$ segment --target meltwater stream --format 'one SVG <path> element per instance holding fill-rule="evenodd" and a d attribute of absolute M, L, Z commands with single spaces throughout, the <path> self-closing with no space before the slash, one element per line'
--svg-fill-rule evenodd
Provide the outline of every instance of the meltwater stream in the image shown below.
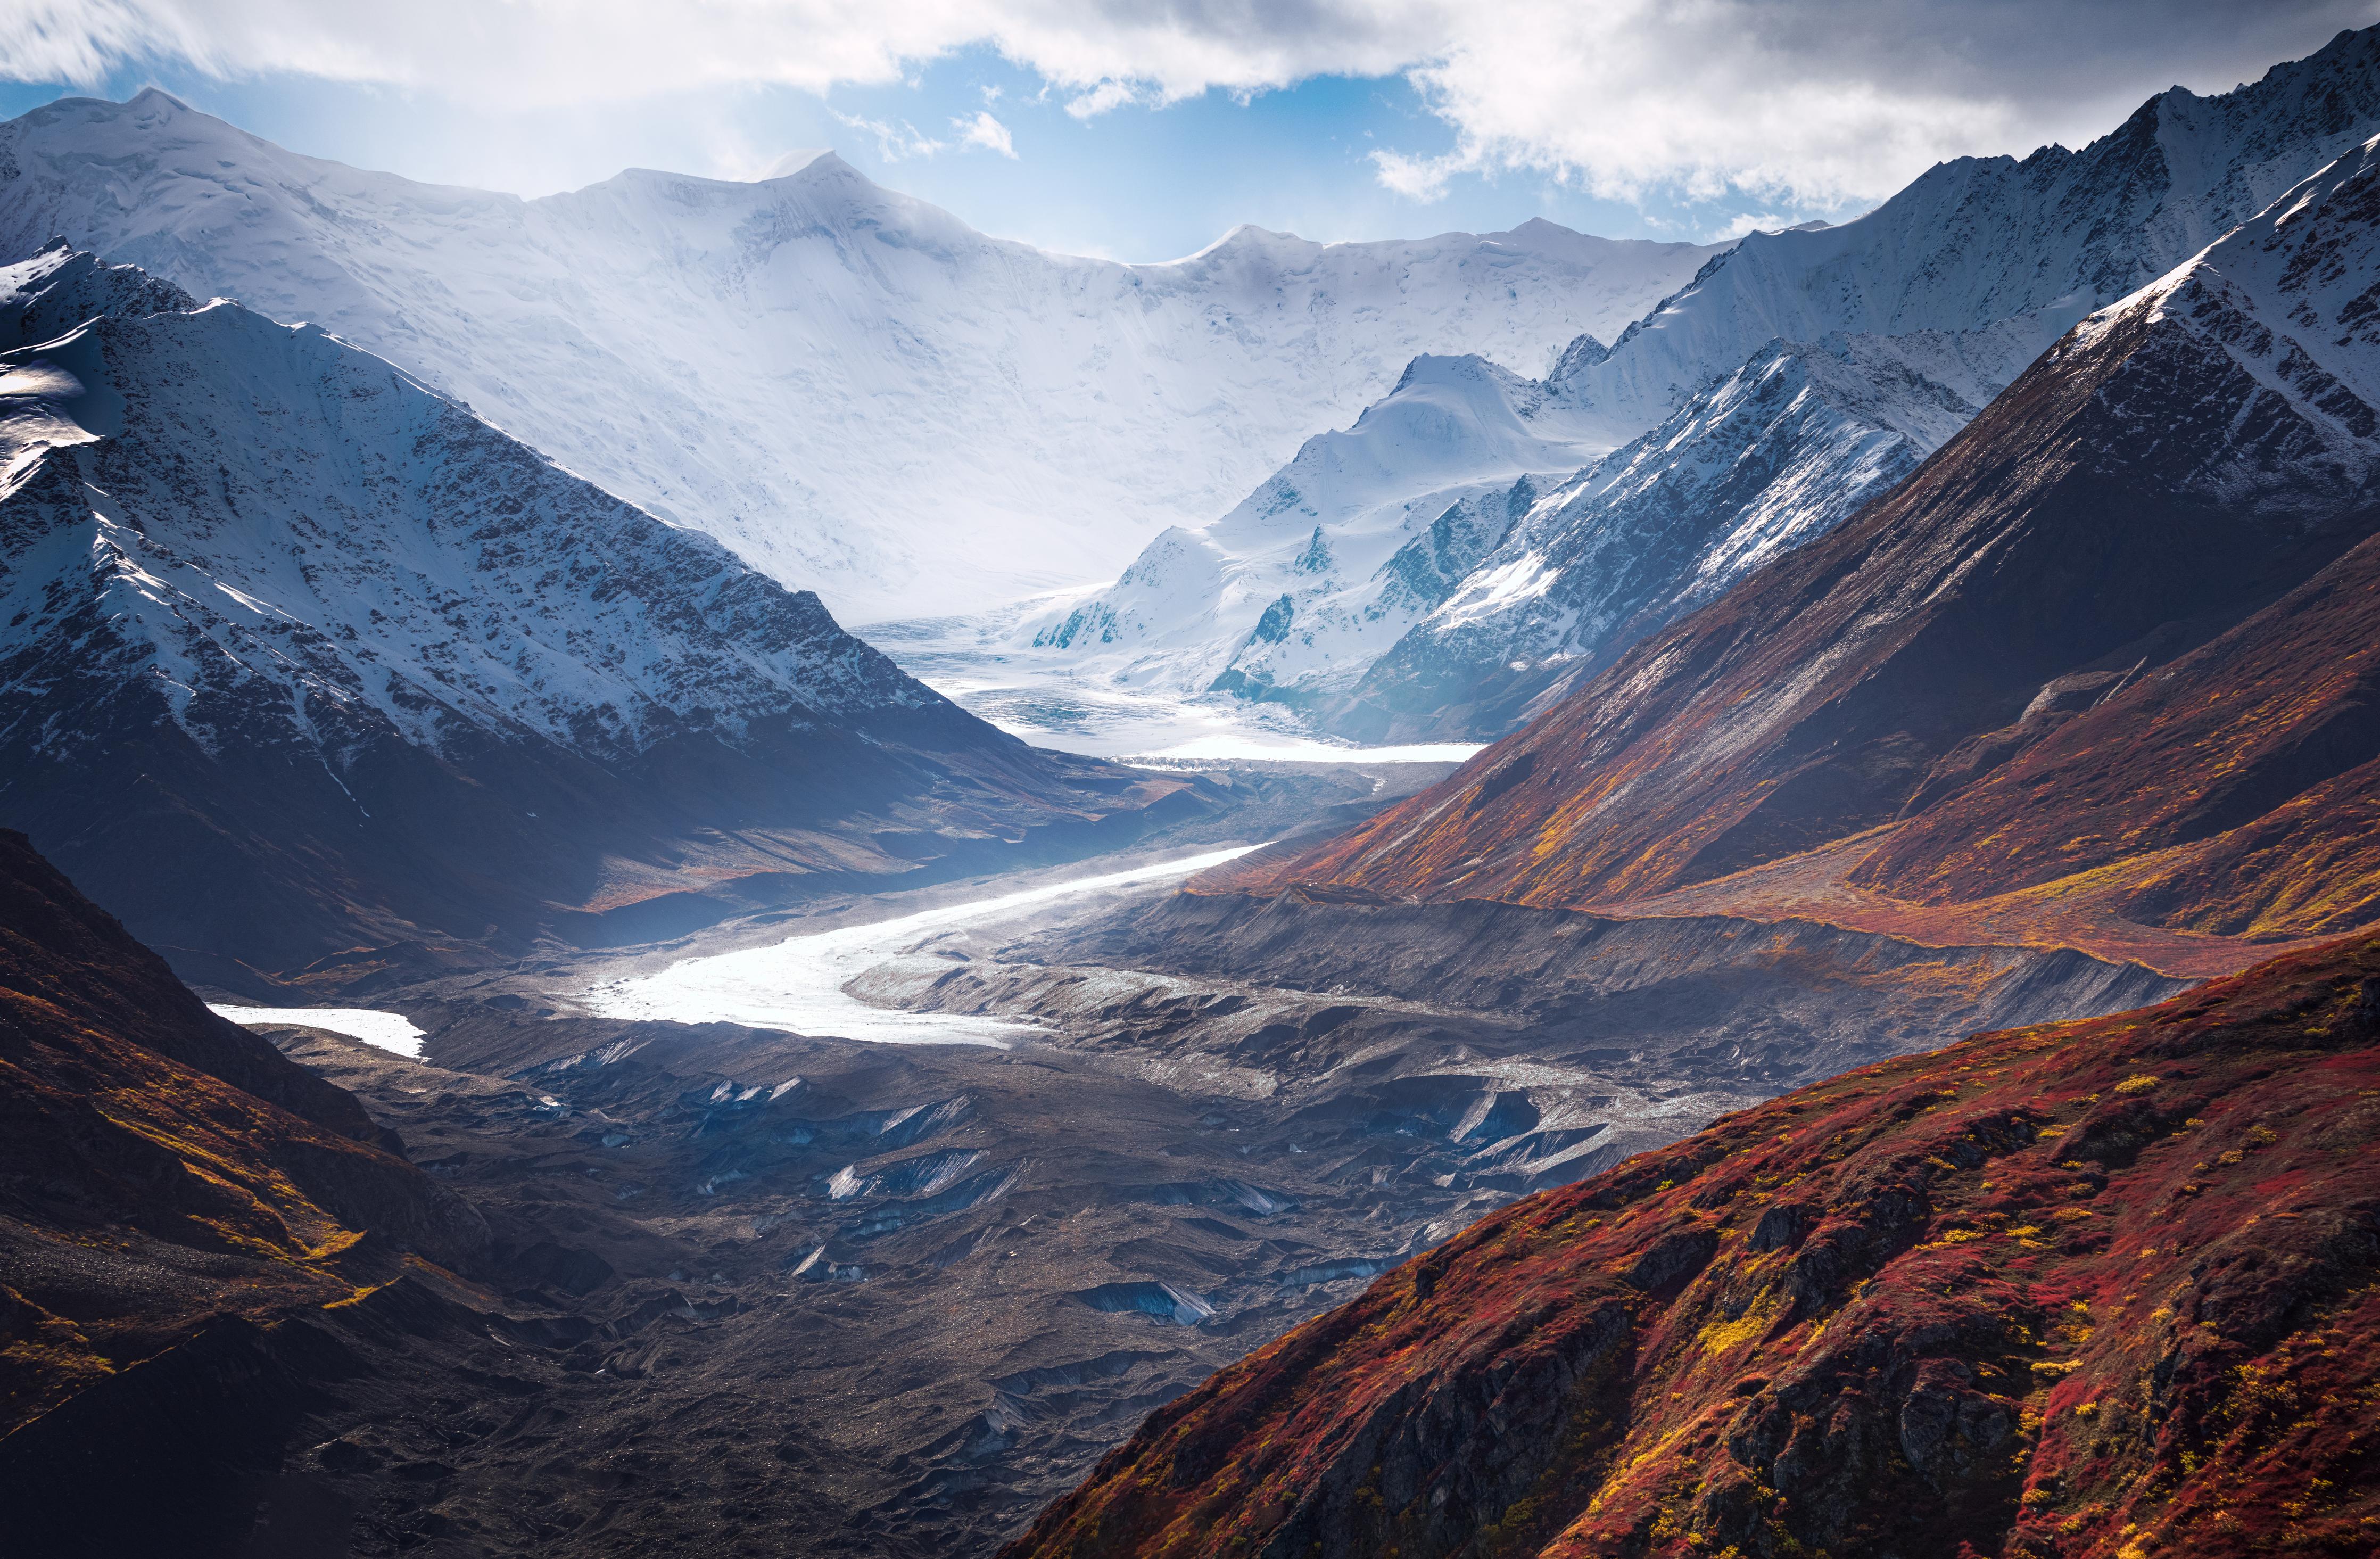
<path fill-rule="evenodd" d="M 873 1006 L 844 993 L 844 985 L 867 968 L 940 933 L 1011 917 L 1019 909 L 1091 893 L 1183 878 L 1262 847 L 1253 845 L 1039 886 L 995 897 L 941 907 L 891 920 L 795 937 L 774 944 L 684 960 L 656 974 L 608 981 L 590 990 L 582 998 L 593 1012 L 608 1017 L 693 1023 L 716 1022 L 878 1043 L 965 1043 L 1005 1048 L 1009 1038 L 1033 1030 L 1031 1023 L 971 1016 L 907 1012 Z"/>

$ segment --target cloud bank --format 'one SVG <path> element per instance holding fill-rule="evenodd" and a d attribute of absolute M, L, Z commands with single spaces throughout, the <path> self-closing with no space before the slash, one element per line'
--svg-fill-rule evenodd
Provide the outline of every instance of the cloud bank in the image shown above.
<path fill-rule="evenodd" d="M 661 11 L 640 0 L 428 0 L 372 7 L 339 0 L 7 0 L 0 6 L 0 75 L 29 81 L 97 82 L 115 70 L 172 61 L 228 80 L 285 73 L 386 86 L 522 109 L 616 102 L 691 90 L 776 84 L 812 91 L 890 83 L 957 49 L 989 47 L 1040 77 L 1077 119 L 1220 91 L 1259 93 L 1318 76 L 1405 77 L 1445 128 L 1373 153 L 1378 178 L 1392 190 L 1427 201 L 1459 176 L 1529 171 L 1613 199 L 1744 195 L 1805 209 L 1874 201 L 1942 157 L 2083 140 L 2168 84 L 2217 91 L 2380 14 L 2374 0 L 684 0 Z M 988 114 L 951 125 L 956 143 L 1014 156 L 1008 128 Z M 865 127 L 909 156 L 943 145 L 909 126 Z"/>

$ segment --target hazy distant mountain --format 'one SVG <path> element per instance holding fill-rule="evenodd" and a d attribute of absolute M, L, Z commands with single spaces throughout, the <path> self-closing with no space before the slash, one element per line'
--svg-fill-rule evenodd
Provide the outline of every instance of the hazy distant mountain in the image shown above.
<path fill-rule="evenodd" d="M 1163 526 L 1208 520 L 1288 457 L 1311 430 L 1350 420 L 1420 352 L 1469 351 L 1536 373 L 1580 331 L 1609 337 L 1693 274 L 1709 248 L 1585 237 L 1538 220 L 1504 234 L 1329 246 L 1245 226 L 1188 260 L 1138 266 L 1057 255 L 978 233 L 941 210 L 877 187 L 833 155 L 752 185 L 635 170 L 583 190 L 533 201 L 415 182 L 296 155 L 151 91 L 124 104 L 67 99 L 0 127 L 0 261 L 25 257 L 53 236 L 281 320 L 313 322 L 399 364 L 580 473 L 663 518 L 709 530 L 783 582 L 814 589 L 855 620 L 959 610 L 1110 575 Z"/>
<path fill-rule="evenodd" d="M 1034 750 L 965 713 L 839 628 L 813 593 L 788 591 L 701 533 L 674 528 L 577 478 L 387 364 L 311 327 L 283 326 L 233 303 L 199 306 L 168 284 L 58 248 L 0 273 L 0 810 L 140 932 L 169 950 L 285 967 L 358 943 L 527 935 L 706 884 L 824 871 L 891 871 L 1125 813 L 1160 798 L 1101 768 Z"/>
<path fill-rule="evenodd" d="M 1313 437 L 1289 464 L 1220 520 L 1196 530 L 1173 528 L 1149 544 L 1114 587 L 1037 627 L 1037 644 L 1139 676 L 1193 688 L 1219 685 L 1250 692 L 1307 684 L 1313 673 L 1362 663 L 1385 652 L 1507 533 L 1513 484 L 1534 471 L 1549 487 L 1593 453 L 1572 408 L 1538 384 L 1474 356 L 1415 359 L 1394 391 L 1347 429 Z"/>

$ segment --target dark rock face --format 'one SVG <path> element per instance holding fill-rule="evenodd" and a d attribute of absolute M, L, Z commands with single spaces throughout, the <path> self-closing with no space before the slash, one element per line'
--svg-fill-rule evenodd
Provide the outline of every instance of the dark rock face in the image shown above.
<path fill-rule="evenodd" d="M 136 1361 L 194 1343 L 210 1326 L 267 1325 L 395 1279 L 411 1258 L 451 1265 L 474 1260 L 487 1235 L 480 1217 L 396 1155 L 402 1149 L 348 1094 L 287 1061 L 263 1041 L 213 1016 L 115 921 L 84 899 L 16 834 L 0 834 L 0 1325 L 5 1460 L 30 1443 L 26 1426 L 93 1389 L 111 1388 Z M 86 1443 L 84 1455 L 104 1460 L 105 1447 Z"/>
<path fill-rule="evenodd" d="M 2025 1557 L 2367 1552 L 2380 1521 L 2380 1364 L 2365 1341 L 2380 1319 L 2380 1190 L 2362 1163 L 2380 1140 L 2380 1049 L 2360 1014 L 2380 944 L 2370 939 L 2286 957 L 2154 1008 L 2090 1022 L 1985 1034 L 1942 1051 L 1863 1068 L 1742 1114 L 1576 1186 L 1531 1197 L 1378 1280 L 1362 1298 L 1289 1334 L 1164 1410 L 1007 1551 L 1012 1559 L 1229 1553 L 1585 1555 L 1999 1554 Z M 2092 1153 L 2122 1138 L 2123 1163 Z"/>

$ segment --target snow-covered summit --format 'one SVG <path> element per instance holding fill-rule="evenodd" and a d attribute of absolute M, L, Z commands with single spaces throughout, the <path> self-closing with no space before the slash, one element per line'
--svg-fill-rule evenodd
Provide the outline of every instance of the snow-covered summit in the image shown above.
<path fill-rule="evenodd" d="M 1582 331 L 1608 338 L 1695 272 L 1708 248 L 1596 238 L 1535 221 L 1508 233 L 1330 245 L 1245 227 L 1187 259 L 1139 265 L 1057 255 L 976 232 L 944 211 L 877 186 L 830 152 L 752 184 L 638 170 L 543 200 L 426 185 L 295 154 L 151 91 L 122 104 L 63 99 L 0 127 L 0 259 L 29 254 L 53 236 L 277 319 L 310 321 L 388 359 L 580 473 L 666 518 L 704 528 L 780 579 L 817 588 L 855 618 L 956 611 L 1110 575 L 1166 524 L 1199 524 L 1235 503 L 1320 427 L 1345 425 L 1423 352 L 1469 352 L 1534 373 Z"/>
<path fill-rule="evenodd" d="M 1320 711 L 1335 729 L 1379 739 L 1498 730 L 1524 715 L 1548 687 L 1592 674 L 1653 629 L 1718 595 L 1759 566 L 1828 530 L 1902 479 L 1981 410 L 1944 383 L 1961 377 L 1940 337 L 1836 336 L 1821 343 L 1772 343 L 1729 377 L 1695 395 L 1661 423 L 1565 481 L 1527 493 L 1515 524 L 1395 645 L 1368 666 L 1353 690 Z"/>
<path fill-rule="evenodd" d="M 338 764 L 382 735 L 436 752 L 469 737 L 540 738 L 587 757 L 614 759 L 698 726 L 728 738 L 760 719 L 856 722 L 941 701 L 835 626 L 814 594 L 785 591 L 703 534 L 671 527 L 567 473 L 388 364 L 310 326 L 285 326 L 222 299 L 203 306 L 139 271 L 56 247 L 0 272 L 0 510 L 6 517 L 0 709 L 43 725 L 37 750 L 107 742 L 114 733 L 55 701 L 62 688 L 148 688 L 164 713 L 209 748 L 270 732 Z"/>
<path fill-rule="evenodd" d="M 2380 28 L 2342 33 L 2322 50 L 2228 93 L 2203 97 L 2178 87 L 2145 102 L 2123 125 L 2078 152 L 2048 145 L 2025 157 L 1966 157 L 1937 165 L 1866 216 L 1828 228 L 1751 234 L 1620 336 L 1608 359 L 1567 381 L 1568 391 L 1597 410 L 1616 435 L 1633 436 L 1773 340 L 1815 341 L 1831 335 L 1979 332 L 2021 320 L 2027 329 L 1998 331 L 1998 359 L 1986 368 L 2002 386 L 2069 327 L 2097 308 L 2144 285 L 2264 209 L 2289 189 L 2364 140 L 2380 111 Z"/>
<path fill-rule="evenodd" d="M 2104 452 L 2105 464 L 2188 461 L 2183 483 L 2232 505 L 2289 505 L 2310 488 L 2322 492 L 2324 507 L 2335 506 L 2338 494 L 2362 490 L 2380 465 L 2380 137 L 2374 137 L 2292 189 L 2261 213 L 2153 283 L 2085 321 L 2058 350 L 2083 354 L 2114 336 L 2145 332 L 2169 358 L 2187 352 L 2202 359 L 2169 393 L 2182 395 L 2220 376 L 2249 386 L 2216 436 L 2177 452 L 2153 435 Z M 2117 396 L 2107 402 L 2112 417 L 2150 426 L 2160 407 Z"/>
<path fill-rule="evenodd" d="M 1411 362 L 1393 391 L 1346 428 L 1312 437 L 1291 461 L 1220 519 L 1197 529 L 1172 528 L 1147 548 L 1114 585 L 1053 618 L 1030 624 L 1037 650 L 1075 653 L 1085 669 L 1120 680 L 1197 690 L 1217 684 L 1247 693 L 1317 689 L 1312 675 L 1377 657 L 1437 602 L 1446 583 L 1463 573 L 1504 534 L 1509 489 L 1534 473 L 1549 485 L 1598 452 L 1569 405 L 1543 385 L 1477 357 L 1423 356 Z"/>

